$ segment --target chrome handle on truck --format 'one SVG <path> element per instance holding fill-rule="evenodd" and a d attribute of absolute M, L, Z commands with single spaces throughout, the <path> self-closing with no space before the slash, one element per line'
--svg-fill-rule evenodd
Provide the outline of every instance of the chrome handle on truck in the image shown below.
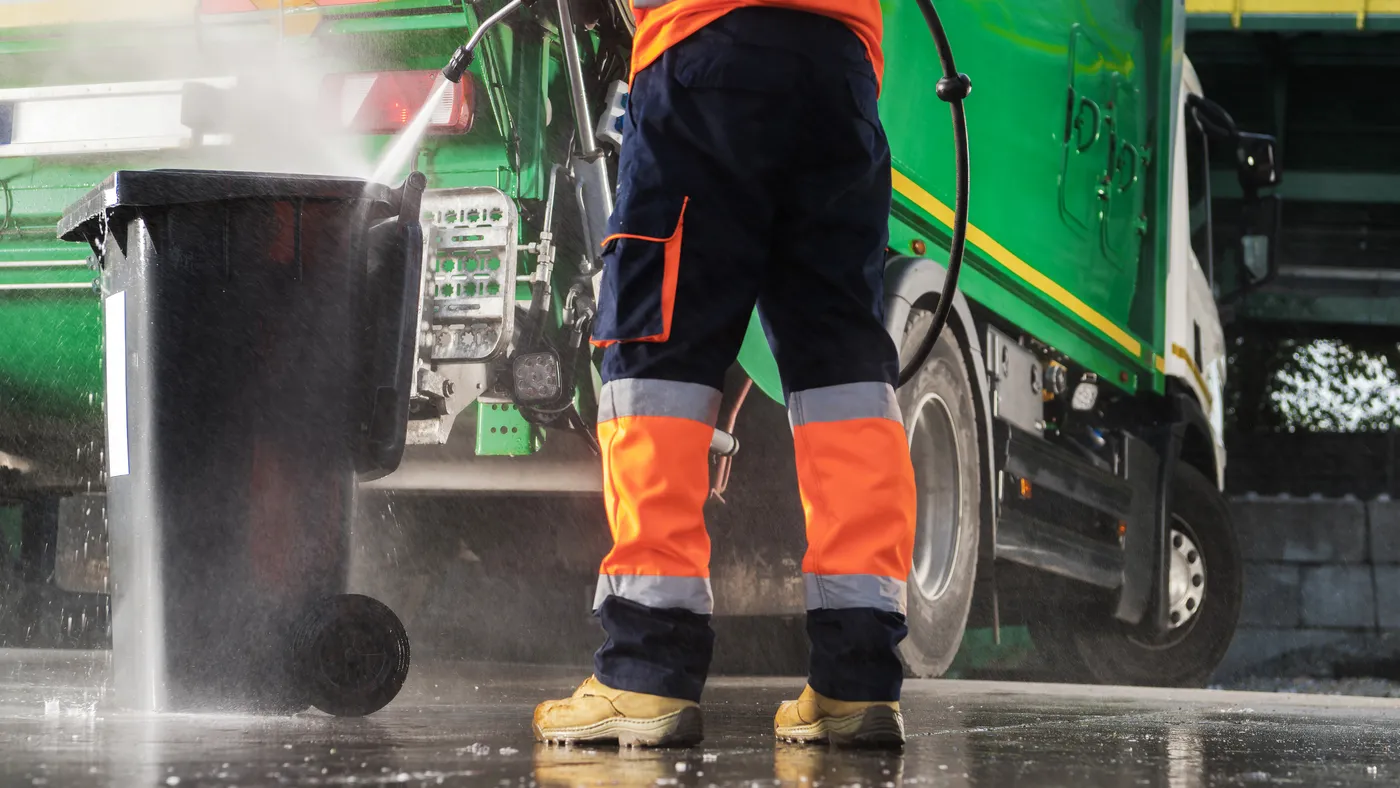
<path fill-rule="evenodd" d="M 26 283 L 0 284 L 0 292 L 34 291 L 79 290 L 79 289 L 94 290 L 94 285 L 89 282 L 66 282 L 62 283 Z"/>
<path fill-rule="evenodd" d="M 93 289 L 93 282 L 24 282 L 20 283 L 0 283 L 0 292 L 25 292 Z M 51 268 L 75 268 L 89 265 L 86 260 L 70 260 L 30 261 L 0 261 L 0 271 L 30 271 Z"/>

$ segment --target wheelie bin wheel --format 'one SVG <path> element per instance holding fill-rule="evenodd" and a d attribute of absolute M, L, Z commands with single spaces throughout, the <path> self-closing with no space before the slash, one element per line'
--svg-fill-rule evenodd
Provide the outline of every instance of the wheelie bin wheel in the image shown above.
<path fill-rule="evenodd" d="M 405 628 L 393 611 L 381 602 L 363 595 L 345 594 L 324 598 L 306 614 L 297 630 L 294 644 L 297 672 L 315 708 L 335 716 L 351 717 L 371 714 L 387 705 L 400 691 L 407 676 L 410 662 L 409 644 Z"/>

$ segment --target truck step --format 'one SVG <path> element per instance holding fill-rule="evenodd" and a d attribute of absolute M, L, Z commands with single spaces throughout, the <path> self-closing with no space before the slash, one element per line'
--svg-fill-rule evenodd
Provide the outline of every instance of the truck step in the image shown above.
<path fill-rule="evenodd" d="M 1091 464 L 1076 455 L 1045 440 L 1010 426 L 1004 426 L 1006 461 L 1002 467 L 1009 473 L 1120 519 L 1127 519 L 1132 515 L 1133 489 L 1129 482 Z"/>
<path fill-rule="evenodd" d="M 1124 557 L 1123 551 L 1109 544 L 1092 539 L 1065 528 L 1049 524 L 1015 510 L 1003 510 L 997 525 L 995 552 L 997 558 L 1033 567 L 1065 577 L 1108 589 L 1118 589 L 1123 583 Z"/>

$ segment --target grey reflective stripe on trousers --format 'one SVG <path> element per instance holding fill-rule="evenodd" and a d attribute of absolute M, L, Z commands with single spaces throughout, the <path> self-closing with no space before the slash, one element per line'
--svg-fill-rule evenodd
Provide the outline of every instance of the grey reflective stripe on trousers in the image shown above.
<path fill-rule="evenodd" d="M 826 575 L 804 573 L 806 604 L 808 610 L 822 609 L 872 608 L 904 614 L 906 610 L 907 582 L 883 576 L 859 574 L 839 575 Z"/>
<path fill-rule="evenodd" d="M 858 382 L 793 392 L 788 399 L 789 419 L 792 427 L 815 423 L 871 418 L 885 418 L 904 425 L 893 387 L 883 382 Z"/>
<path fill-rule="evenodd" d="M 675 0 L 633 0 L 633 8 L 647 9 L 654 8 L 666 5 Z"/>
<path fill-rule="evenodd" d="M 609 596 L 616 596 L 654 608 L 666 609 L 681 608 L 698 614 L 709 615 L 713 613 L 713 594 L 709 578 L 642 575 L 599 575 L 593 608 L 595 612 Z"/>
<path fill-rule="evenodd" d="M 698 384 L 661 380 L 636 378 L 610 381 L 601 388 L 597 421 L 603 422 L 622 417 L 635 416 L 651 416 L 685 418 L 713 426 L 717 420 L 722 394 L 716 389 Z"/>

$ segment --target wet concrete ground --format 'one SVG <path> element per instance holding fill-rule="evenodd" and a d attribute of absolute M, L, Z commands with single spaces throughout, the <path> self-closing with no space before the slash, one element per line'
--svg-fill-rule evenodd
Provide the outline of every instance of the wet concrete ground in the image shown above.
<path fill-rule="evenodd" d="M 284 718 L 201 715 L 136 717 L 106 707 L 106 653 L 0 651 L 0 786 L 482 785 L 506 788 L 542 785 L 697 786 L 723 785 L 868 786 L 1164 786 L 1171 788 L 1235 785 L 1371 786 L 1400 784 L 1400 700 L 943 681 L 911 681 L 905 693 L 910 742 L 903 755 L 840 752 L 773 744 L 770 717 L 778 701 L 799 691 L 799 679 L 719 679 L 706 697 L 707 741 L 694 750 L 650 752 L 536 747 L 529 735 L 529 713 L 537 700 L 566 693 L 580 676 L 576 669 L 464 664 L 417 666 L 403 694 L 385 710 L 367 719 L 336 719 L 313 713 Z"/>

